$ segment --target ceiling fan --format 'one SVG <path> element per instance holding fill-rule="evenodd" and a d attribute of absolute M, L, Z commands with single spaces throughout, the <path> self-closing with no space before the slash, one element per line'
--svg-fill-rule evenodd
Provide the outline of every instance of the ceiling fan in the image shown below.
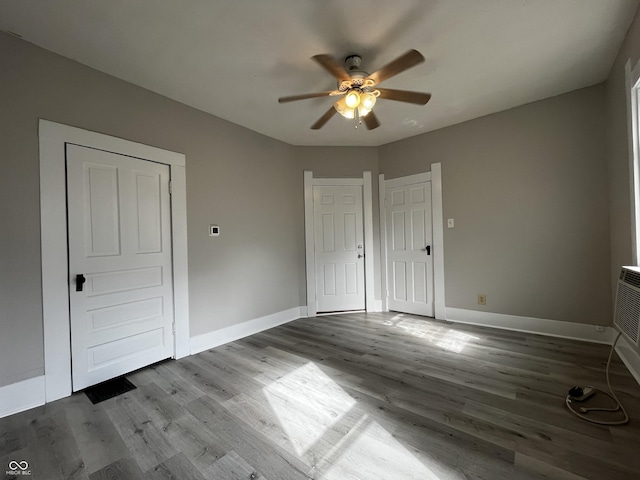
<path fill-rule="evenodd" d="M 344 62 L 344 68 L 332 57 L 326 54 L 316 55 L 311 57 L 337 79 L 338 85 L 337 90 L 281 97 L 277 100 L 280 104 L 300 100 L 325 96 L 337 96 L 341 97 L 333 106 L 312 125 L 311 129 L 321 129 L 337 112 L 347 118 L 356 120 L 356 127 L 364 121 L 366 127 L 370 130 L 380 126 L 380 122 L 372 110 L 378 98 L 398 101 L 420 105 L 425 105 L 432 96 L 428 93 L 378 88 L 378 84 L 424 61 L 423 54 L 413 49 L 400 56 L 372 74 L 368 73 L 360 69 L 361 57 L 357 55 L 349 55 Z"/>

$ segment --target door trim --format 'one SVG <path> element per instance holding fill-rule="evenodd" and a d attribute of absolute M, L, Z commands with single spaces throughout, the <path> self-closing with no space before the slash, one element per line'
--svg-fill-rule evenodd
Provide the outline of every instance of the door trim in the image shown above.
<path fill-rule="evenodd" d="M 323 185 L 327 186 L 358 185 L 363 187 L 363 217 L 365 256 L 365 307 L 367 312 L 375 312 L 374 267 L 374 257 L 375 253 L 373 231 L 372 182 L 371 172 L 365 171 L 362 178 L 314 178 L 312 171 L 304 170 L 305 230 L 306 270 L 307 314 L 310 318 L 317 314 L 316 279 L 315 275 L 314 232 L 313 186 Z"/>
<path fill-rule="evenodd" d="M 66 203 L 66 144 L 71 143 L 153 161 L 169 165 L 172 188 L 171 206 L 173 251 L 172 255 L 175 334 L 174 339 L 174 356 L 179 358 L 189 355 L 188 265 L 187 256 L 186 189 L 186 160 L 185 155 L 114 137 L 40 119 L 39 123 L 40 171 L 40 209 L 42 284 L 45 386 L 45 401 L 50 402 L 72 394 L 69 302 Z"/>
<path fill-rule="evenodd" d="M 434 305 L 434 314 L 437 319 L 446 320 L 444 273 L 443 205 L 442 200 L 442 176 L 440 163 L 432 163 L 430 172 L 428 172 L 386 180 L 384 174 L 379 175 L 380 238 L 382 255 L 381 262 L 381 275 L 382 311 L 388 311 L 388 296 L 386 223 L 386 211 L 385 204 L 386 188 L 391 187 L 429 181 L 431 182 L 432 195 L 431 202 L 432 207 L 433 239 Z"/>

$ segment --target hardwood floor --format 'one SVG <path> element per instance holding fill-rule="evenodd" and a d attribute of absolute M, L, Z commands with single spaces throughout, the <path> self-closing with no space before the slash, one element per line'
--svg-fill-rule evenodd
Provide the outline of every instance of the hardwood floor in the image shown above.
<path fill-rule="evenodd" d="M 640 388 L 616 355 L 611 366 L 611 383 L 633 419 L 627 426 L 607 427 L 586 423 L 569 413 L 563 403 L 567 391 L 573 384 L 606 387 L 604 372 L 609 346 L 468 326 L 454 325 L 405 314 L 355 314 L 302 319 L 179 361 L 167 361 L 128 376 L 138 389 L 93 406 L 83 393 L 0 420 L 0 475 L 11 461 L 28 461 L 32 479 L 267 479 L 388 480 L 511 479 L 640 479 Z M 596 395 L 592 403 L 606 401 Z"/>

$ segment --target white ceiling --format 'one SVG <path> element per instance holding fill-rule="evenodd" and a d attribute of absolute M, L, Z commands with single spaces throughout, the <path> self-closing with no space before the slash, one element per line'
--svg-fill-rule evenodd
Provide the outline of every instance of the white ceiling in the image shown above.
<path fill-rule="evenodd" d="M 263 134 L 296 145 L 342 145 L 377 146 L 590 85 L 605 80 L 640 0 L 362 0 L 357 2 L 341 0 L 1 0 L 0 5 L 0 29 L 18 34 L 28 41 L 86 65 Z M 364 69 L 371 73 L 412 47 L 420 51 L 427 61 L 383 83 L 383 87 L 431 92 L 434 98 L 424 107 L 381 99 L 374 109 L 382 125 L 377 130 L 354 129 L 352 122 L 335 115 L 321 131 L 308 129 L 329 107 L 332 99 L 320 98 L 278 105 L 277 97 L 335 89 L 336 81 L 309 57 L 326 52 L 341 61 L 347 54 L 362 55 Z"/>

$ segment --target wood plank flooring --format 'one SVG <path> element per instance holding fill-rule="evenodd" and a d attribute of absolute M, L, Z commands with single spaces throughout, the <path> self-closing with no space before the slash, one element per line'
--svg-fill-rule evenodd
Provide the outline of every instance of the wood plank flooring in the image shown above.
<path fill-rule="evenodd" d="M 302 319 L 182 360 L 159 363 L 128 376 L 138 389 L 93 406 L 83 393 L 0 420 L 0 480 L 10 461 L 28 461 L 32 479 L 143 479 L 290 480 L 307 479 L 343 480 L 558 479 L 640 479 L 640 388 L 616 355 L 611 367 L 611 382 L 633 420 L 627 426 L 607 427 L 586 423 L 569 413 L 564 406 L 565 393 L 572 385 L 591 385 L 606 389 L 605 369 L 609 346 L 468 326 L 455 325 L 406 314 L 350 314 Z M 596 396 L 592 403 L 607 401 Z"/>

